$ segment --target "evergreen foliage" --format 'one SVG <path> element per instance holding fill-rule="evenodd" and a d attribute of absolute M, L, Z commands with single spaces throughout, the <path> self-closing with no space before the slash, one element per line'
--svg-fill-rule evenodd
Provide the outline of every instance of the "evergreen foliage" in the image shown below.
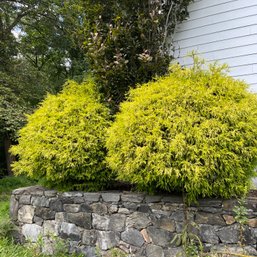
<path fill-rule="evenodd" d="M 214 196 L 227 198 L 244 194 L 249 187 L 251 177 L 255 174 L 254 169 L 257 163 L 257 102 L 256 95 L 247 92 L 247 86 L 244 82 L 233 79 L 224 72 L 225 66 L 209 65 L 209 69 L 203 69 L 201 61 L 196 56 L 194 66 L 190 68 L 183 68 L 178 65 L 172 65 L 170 74 L 131 90 L 127 101 L 121 104 L 121 111 L 116 115 L 116 120 L 109 130 L 109 136 L 107 140 L 107 146 L 109 150 L 108 161 L 112 169 L 117 172 L 119 179 L 136 184 L 139 189 L 152 192 L 160 190 L 171 191 L 177 191 L 186 193 L 189 201 L 194 201 L 199 197 L 209 197 Z"/>
<path fill-rule="evenodd" d="M 89 62 L 89 66 L 92 71 L 98 86 L 112 108 L 116 109 L 118 103 L 123 100 L 130 87 L 134 87 L 138 83 L 143 83 L 147 82 L 157 75 L 162 75 L 167 72 L 171 58 L 170 51 L 172 46 L 168 44 L 166 39 L 174 33 L 175 27 L 178 23 L 182 21 L 188 16 L 187 7 L 192 0 L 183 0 L 179 1 L 175 0 L 160 1 L 152 0 L 125 0 L 121 1 L 111 0 L 75 0 L 73 5 L 68 5 L 69 13 L 74 13 L 74 17 L 79 17 L 75 23 L 77 28 L 81 25 L 81 29 L 75 32 L 78 38 L 82 38 L 86 55 Z"/>
<path fill-rule="evenodd" d="M 28 116 L 28 122 L 26 126 L 20 130 L 19 144 L 11 149 L 12 154 L 18 155 L 19 160 L 13 164 L 13 169 L 16 174 L 25 174 L 32 178 L 39 179 L 43 179 L 48 185 L 67 190 L 100 190 L 108 183 L 111 177 L 110 173 L 105 164 L 105 130 L 109 123 L 109 114 L 108 109 L 99 102 L 99 96 L 95 90 L 95 86 L 93 82 L 86 82 L 80 85 L 73 81 L 69 81 L 61 93 L 57 95 L 49 95 L 32 115 Z"/>

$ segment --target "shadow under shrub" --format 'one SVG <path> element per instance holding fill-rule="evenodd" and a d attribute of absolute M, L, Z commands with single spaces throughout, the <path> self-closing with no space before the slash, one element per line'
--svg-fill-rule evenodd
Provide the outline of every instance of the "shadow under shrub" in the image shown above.
<path fill-rule="evenodd" d="M 207 70 L 202 68 L 202 63 L 196 56 L 193 68 L 183 68 L 178 65 L 171 66 L 171 73 L 167 76 L 158 78 L 156 81 L 150 82 L 130 91 L 127 101 L 121 104 L 120 113 L 116 115 L 116 120 L 109 130 L 109 134 L 106 145 L 109 150 L 108 161 L 111 168 L 117 172 L 119 179 L 135 184 L 139 189 L 152 192 L 160 190 L 186 192 L 189 201 L 194 201 L 199 197 L 209 197 L 214 196 L 226 198 L 242 195 L 247 192 L 250 184 L 250 178 L 255 175 L 254 170 L 257 163 L 257 99 L 255 95 L 247 92 L 247 86 L 244 82 L 233 79 L 224 72 L 227 66 L 209 65 Z"/>
<path fill-rule="evenodd" d="M 106 153 L 105 142 L 106 129 L 109 125 L 109 113 L 108 108 L 101 104 L 98 93 L 96 92 L 94 83 L 89 81 L 80 85 L 71 80 L 66 85 L 63 91 L 57 95 L 49 95 L 32 115 L 28 116 L 28 122 L 26 126 L 19 131 L 19 144 L 12 147 L 11 151 L 13 155 L 18 155 L 19 160 L 13 164 L 13 169 L 16 174 L 24 174 L 36 179 L 42 179 L 49 186 L 55 187 L 65 190 L 101 190 L 109 183 L 112 176 L 110 172 L 106 167 L 105 160 Z"/>

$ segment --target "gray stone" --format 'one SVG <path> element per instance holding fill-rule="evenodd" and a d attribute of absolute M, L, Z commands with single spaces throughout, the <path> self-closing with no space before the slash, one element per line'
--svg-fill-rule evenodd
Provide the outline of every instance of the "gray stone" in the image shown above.
<path fill-rule="evenodd" d="M 181 233 L 184 227 L 184 223 L 182 222 L 175 222 L 176 230 L 177 233 Z"/>
<path fill-rule="evenodd" d="M 138 230 L 131 228 L 130 228 L 125 231 L 121 233 L 121 239 L 125 242 L 131 245 L 138 247 L 142 247 L 142 246 L 144 243 L 144 239 L 142 235 Z"/>
<path fill-rule="evenodd" d="M 91 213 L 92 212 L 92 208 L 87 204 L 86 203 L 82 203 L 80 206 L 80 208 L 82 212 Z"/>
<path fill-rule="evenodd" d="M 30 205 L 31 201 L 31 196 L 29 195 L 21 195 L 20 200 L 19 198 L 19 203 L 25 205 Z"/>
<path fill-rule="evenodd" d="M 82 240 L 82 244 L 89 245 L 95 245 L 96 241 L 96 234 L 94 230 L 85 230 L 83 231 Z"/>
<path fill-rule="evenodd" d="M 98 231 L 96 232 L 97 236 L 97 244 L 100 248 L 102 250 L 107 250 L 114 247 L 118 245 L 119 239 L 118 235 L 115 232 L 111 231 Z"/>
<path fill-rule="evenodd" d="M 110 217 L 104 216 L 103 216 L 96 214 L 93 213 L 92 216 L 92 220 L 93 228 L 100 230 L 108 230 L 109 226 L 110 219 L 108 218 Z"/>
<path fill-rule="evenodd" d="M 35 216 L 34 215 L 33 222 L 33 223 L 38 224 L 36 225 L 42 226 L 44 220 L 42 218 Z"/>
<path fill-rule="evenodd" d="M 216 233 L 216 231 L 214 227 L 215 226 L 209 225 L 201 225 L 199 226 L 200 230 L 200 237 L 202 241 L 202 242 L 207 243 L 218 244 L 219 242 L 219 238 Z"/>
<path fill-rule="evenodd" d="M 102 215 L 107 213 L 107 206 L 105 204 L 99 203 L 93 203 L 92 205 L 91 203 L 92 212 Z"/>
<path fill-rule="evenodd" d="M 96 257 L 100 256 L 96 253 L 96 251 L 95 247 L 88 246 L 86 247 L 81 247 L 80 250 L 80 254 L 81 252 L 84 256 L 89 257 Z"/>
<path fill-rule="evenodd" d="M 59 229 L 60 225 L 55 221 L 46 220 L 45 222 L 44 220 L 43 229 L 43 235 L 46 236 L 58 236 L 59 232 Z"/>
<path fill-rule="evenodd" d="M 153 209 L 152 207 L 152 213 L 158 215 L 160 215 L 169 216 L 171 212 L 169 211 L 164 211 L 160 209 Z"/>
<path fill-rule="evenodd" d="M 80 205 L 78 204 L 64 204 L 63 207 L 65 212 L 76 213 L 80 211 Z"/>
<path fill-rule="evenodd" d="M 55 197 L 57 195 L 57 191 L 53 190 L 46 190 L 44 193 L 46 197 Z"/>
<path fill-rule="evenodd" d="M 126 225 L 126 227 L 132 227 L 140 230 L 147 227 L 152 224 L 152 223 L 148 215 L 144 213 L 136 212 L 132 214 L 127 218 Z"/>
<path fill-rule="evenodd" d="M 196 213 L 195 222 L 198 224 L 205 224 L 214 225 L 218 225 L 223 226 L 221 225 L 226 225 L 225 221 L 224 220 L 221 215 L 218 214 L 214 215 L 212 213 L 198 212 L 200 213 Z"/>
<path fill-rule="evenodd" d="M 45 220 L 51 220 L 55 219 L 55 212 L 49 209 L 50 208 L 41 207 L 37 207 L 35 210 L 35 215 Z"/>
<path fill-rule="evenodd" d="M 216 199 L 199 199 L 197 205 L 197 206 L 199 205 L 201 207 L 221 207 L 222 205 L 222 200 Z"/>
<path fill-rule="evenodd" d="M 222 213 L 222 208 L 215 207 L 217 208 L 211 207 L 199 207 L 198 210 L 199 211 L 210 213 L 214 214 L 216 213 L 220 213 L 218 214 Z"/>
<path fill-rule="evenodd" d="M 22 226 L 22 233 L 25 237 L 27 241 L 28 240 L 32 242 L 37 242 L 37 241 L 42 234 L 42 227 L 38 225 L 34 224 L 26 224 Z"/>
<path fill-rule="evenodd" d="M 156 195 L 152 195 L 154 196 L 146 196 L 145 199 L 146 203 L 156 203 L 161 201 L 162 197 L 163 196 Z"/>
<path fill-rule="evenodd" d="M 167 257 L 185 257 L 185 255 L 182 247 L 178 247 L 174 248 L 169 248 L 164 251 L 164 256 Z"/>
<path fill-rule="evenodd" d="M 138 203 L 128 202 L 124 202 L 122 207 L 124 207 L 131 211 L 135 212 L 136 211 L 137 211 L 140 205 Z"/>
<path fill-rule="evenodd" d="M 13 221 L 16 221 L 18 219 L 18 215 L 19 203 L 16 199 L 14 195 L 12 195 L 10 201 L 10 216 Z"/>
<path fill-rule="evenodd" d="M 55 199 L 51 199 L 49 202 L 49 208 L 54 211 L 58 212 L 62 212 L 63 210 L 63 204 L 61 200 L 57 198 L 53 198 Z"/>
<path fill-rule="evenodd" d="M 53 256 L 55 251 L 55 242 L 51 239 L 53 238 L 48 237 L 44 237 L 42 238 L 43 240 L 42 249 L 42 253 L 47 255 L 47 256 L 51 255 L 49 256 Z"/>
<path fill-rule="evenodd" d="M 231 212 L 232 212 L 232 211 L 237 204 L 238 206 L 238 201 L 235 199 L 231 200 L 224 200 L 222 205 L 223 209 L 228 211 Z"/>
<path fill-rule="evenodd" d="M 146 256 L 149 257 L 164 257 L 164 253 L 162 247 L 154 245 L 150 245 L 152 244 L 148 245 L 147 244 L 146 251 Z"/>
<path fill-rule="evenodd" d="M 23 223 L 27 223 L 32 224 L 33 222 L 33 217 L 35 212 L 35 208 L 33 206 L 29 205 L 25 205 L 21 207 L 18 212 L 18 220 Z"/>
<path fill-rule="evenodd" d="M 147 213 L 152 213 L 152 211 L 150 207 L 149 206 L 145 204 L 141 204 L 138 208 L 137 210 L 138 212 Z"/>
<path fill-rule="evenodd" d="M 59 223 L 64 222 L 65 222 L 66 218 L 66 213 L 62 212 L 59 212 L 55 214 L 55 221 L 57 222 L 61 222 Z"/>
<path fill-rule="evenodd" d="M 222 243 L 238 243 L 239 239 L 239 228 L 237 224 L 235 224 L 230 226 L 224 227 L 222 228 L 217 231 L 217 234 Z"/>
<path fill-rule="evenodd" d="M 100 194 L 98 193 L 84 193 L 84 197 L 86 201 L 91 202 L 98 202 L 100 198 Z"/>
<path fill-rule="evenodd" d="M 169 203 L 183 203 L 183 200 L 181 196 L 177 196 L 173 195 L 175 196 L 165 196 L 162 198 L 162 202 Z"/>
<path fill-rule="evenodd" d="M 253 256 L 257 256 L 257 250 L 255 249 L 251 246 L 245 246 L 244 249 L 246 253 Z"/>
<path fill-rule="evenodd" d="M 77 204 L 83 204 L 85 201 L 86 200 L 82 197 L 75 197 L 74 199 L 74 203 Z"/>
<path fill-rule="evenodd" d="M 67 197 L 82 197 L 83 195 L 83 193 L 82 192 L 78 192 L 74 191 L 75 192 L 66 192 L 62 193 L 62 196 L 66 198 Z"/>
<path fill-rule="evenodd" d="M 153 244 L 165 247 L 169 246 L 173 236 L 173 233 L 170 232 L 166 230 L 160 229 L 154 226 L 150 226 L 152 227 L 148 227 L 147 230 L 148 234 L 151 239 L 153 243 Z"/>
<path fill-rule="evenodd" d="M 43 187 L 39 186 L 31 186 L 29 187 L 25 187 L 17 189 L 12 192 L 12 194 L 17 195 L 42 195 L 40 196 L 44 195 L 44 193 L 45 189 Z"/>
<path fill-rule="evenodd" d="M 176 221 L 183 222 L 185 217 L 184 216 L 184 212 L 181 210 L 180 210 L 173 212 L 171 215 L 171 219 L 175 220 Z"/>
<path fill-rule="evenodd" d="M 245 257 L 249 255 L 253 256 L 257 256 L 257 252 L 253 247 L 249 246 L 240 247 L 238 244 L 231 245 L 225 244 L 226 245 L 218 244 L 220 245 L 213 246 L 212 249 L 213 252 L 217 251 L 222 252 L 227 252 L 236 254 L 234 255 L 230 255 L 233 256 L 245 256 Z"/>
<path fill-rule="evenodd" d="M 130 202 L 139 203 L 143 202 L 145 196 L 143 194 L 139 194 L 130 193 L 126 194 L 122 194 L 121 196 L 122 202 Z"/>
<path fill-rule="evenodd" d="M 78 250 L 80 245 L 80 241 L 76 241 L 66 240 L 66 243 L 67 241 L 69 245 L 68 246 L 68 251 L 70 254 L 74 253 L 78 253 Z"/>
<path fill-rule="evenodd" d="M 156 226 L 165 230 L 167 230 L 171 232 L 175 232 L 176 230 L 175 222 L 169 218 L 165 217 L 162 216 L 160 219 L 157 219 L 156 224 Z"/>
<path fill-rule="evenodd" d="M 125 227 L 126 216 L 121 214 L 114 214 L 110 216 L 109 224 L 108 229 L 112 231 L 116 231 L 119 232 L 124 231 Z"/>
<path fill-rule="evenodd" d="M 140 247 L 130 246 L 130 252 L 133 254 L 129 256 L 137 257 L 141 257 L 143 256 L 145 257 L 146 255 L 145 251 L 145 247 Z"/>
<path fill-rule="evenodd" d="M 149 207 L 153 210 L 161 210 L 163 205 L 162 204 L 154 203 L 149 203 Z"/>
<path fill-rule="evenodd" d="M 184 206 L 177 206 L 180 204 L 169 203 L 165 203 L 165 205 L 162 205 L 161 210 L 171 212 L 169 213 L 174 213 L 172 212 L 179 210 L 177 209 L 181 209 L 182 211 L 183 207 Z M 188 208 L 188 212 L 190 213 L 190 211 Z"/>
<path fill-rule="evenodd" d="M 103 201 L 108 202 L 119 202 L 120 200 L 120 193 L 103 193 L 101 194 Z"/>
<path fill-rule="evenodd" d="M 65 197 L 65 198 L 60 195 L 58 198 L 61 199 L 61 200 L 63 204 L 74 204 L 74 198 L 69 197 Z"/>
<path fill-rule="evenodd" d="M 60 236 L 65 239 L 69 239 L 68 238 L 74 241 L 79 241 L 81 238 L 81 232 L 79 228 L 75 225 L 70 223 L 63 222 L 62 224 L 61 222 L 60 232 Z"/>
<path fill-rule="evenodd" d="M 38 207 L 49 207 L 49 199 L 44 196 L 32 196 L 31 198 L 31 202 L 33 206 Z"/>
<path fill-rule="evenodd" d="M 73 223 L 78 226 L 82 227 L 86 229 L 91 229 L 92 223 L 91 216 L 92 215 L 88 213 L 84 213 L 80 212 L 81 213 L 67 213 L 66 215 L 66 219 L 69 223 Z"/>
<path fill-rule="evenodd" d="M 114 214 L 112 213 L 117 213 L 118 211 L 118 206 L 116 205 L 111 205 L 109 208 L 109 213 Z"/>
<path fill-rule="evenodd" d="M 130 214 L 130 211 L 126 208 L 119 208 L 118 213 L 123 214 Z"/>
<path fill-rule="evenodd" d="M 256 237 L 253 237 L 251 229 L 247 226 L 246 225 L 243 229 L 243 234 L 242 243 L 245 245 L 252 245 L 256 244 Z"/>

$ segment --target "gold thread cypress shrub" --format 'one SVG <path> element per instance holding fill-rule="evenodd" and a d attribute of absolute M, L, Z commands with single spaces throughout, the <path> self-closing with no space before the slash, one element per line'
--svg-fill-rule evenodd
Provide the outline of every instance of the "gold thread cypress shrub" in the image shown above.
<path fill-rule="evenodd" d="M 103 189 L 109 182 L 111 178 L 110 172 L 106 167 L 105 157 L 106 153 L 105 145 L 106 129 L 109 125 L 109 112 L 107 108 L 101 104 L 93 82 L 88 81 L 80 85 L 73 81 L 69 81 L 65 86 L 62 92 L 57 95 L 48 95 L 38 108 L 32 115 L 28 116 L 28 122 L 26 126 L 19 131 L 19 144 L 12 147 L 11 151 L 13 155 L 18 155 L 19 160 L 13 164 L 13 169 L 16 174 L 25 174 L 32 178 L 41 179 L 48 185 L 62 189 L 68 190 L 75 189 L 96 190 Z"/>
<path fill-rule="evenodd" d="M 135 184 L 139 189 L 152 192 L 160 190 L 171 191 L 177 191 L 186 193 L 189 201 L 194 201 L 199 197 L 206 197 L 215 196 L 227 198 L 246 193 L 249 187 L 251 177 L 255 175 L 254 168 L 257 162 L 257 97 L 246 90 L 247 86 L 244 82 L 233 79 L 224 72 L 225 66 L 211 65 L 206 70 L 202 68 L 202 62 L 196 56 L 193 68 L 183 68 L 178 65 L 172 66 L 170 74 L 131 90 L 126 101 L 121 104 L 120 111 L 117 115 L 115 121 L 108 132 L 107 147 L 109 151 L 107 159 L 111 168 L 117 172 L 119 179 Z"/>

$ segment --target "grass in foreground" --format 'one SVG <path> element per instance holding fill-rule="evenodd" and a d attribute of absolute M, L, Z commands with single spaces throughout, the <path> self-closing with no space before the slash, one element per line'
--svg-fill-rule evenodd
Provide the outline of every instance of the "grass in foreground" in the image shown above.
<path fill-rule="evenodd" d="M 10 233 L 12 226 L 9 219 L 10 195 L 13 190 L 20 187 L 23 187 L 35 184 L 35 182 L 30 180 L 25 177 L 7 177 L 0 179 L 0 257 L 36 257 L 35 253 L 29 249 L 23 246 L 13 243 L 11 238 Z"/>

